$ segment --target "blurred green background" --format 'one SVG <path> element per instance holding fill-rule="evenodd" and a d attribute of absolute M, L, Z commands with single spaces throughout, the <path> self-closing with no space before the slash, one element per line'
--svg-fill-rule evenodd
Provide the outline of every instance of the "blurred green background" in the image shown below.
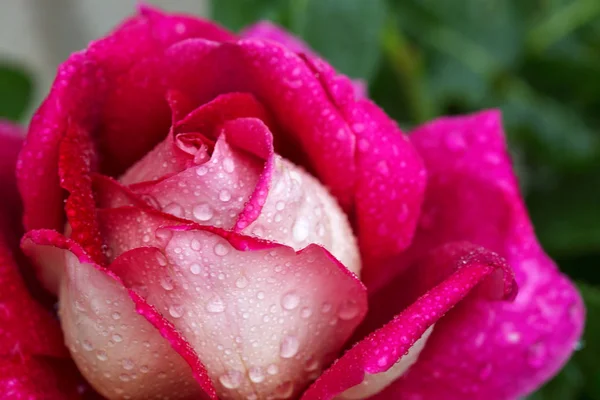
<path fill-rule="evenodd" d="M 509 142 L 537 233 L 545 248 L 565 272 L 578 282 L 587 303 L 588 321 L 585 336 L 579 349 L 560 375 L 530 398 L 537 400 L 600 400 L 600 238 L 600 0 L 213 0 L 212 17 L 235 31 L 259 19 L 273 20 L 300 36 L 339 70 L 355 78 L 364 78 L 369 84 L 370 96 L 406 129 L 440 115 L 463 113 L 496 106 L 502 110 Z M 34 87 L 32 76 L 22 67 L 0 60 L 0 116 L 25 122 Z"/>

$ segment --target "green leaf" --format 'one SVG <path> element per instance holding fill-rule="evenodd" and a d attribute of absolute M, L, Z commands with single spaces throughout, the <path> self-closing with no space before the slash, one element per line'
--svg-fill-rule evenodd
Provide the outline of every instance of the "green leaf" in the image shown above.
<path fill-rule="evenodd" d="M 32 81 L 29 75 L 22 69 L 15 65 L 9 64 L 0 64 L 0 118 L 4 118 L 17 121 L 22 118 L 31 100 L 33 87 Z"/>
<path fill-rule="evenodd" d="M 281 23 L 287 11 L 289 1 L 271 0 L 217 0 L 211 2 L 212 12 L 212 18 L 223 25 L 232 30 L 237 31 L 250 24 L 262 19 L 266 19 Z"/>
<path fill-rule="evenodd" d="M 600 319 L 600 288 L 580 283 L 578 286 L 584 299 L 587 312 L 586 326 L 580 349 L 574 355 L 562 372 L 554 379 L 548 383 L 536 393 L 529 397 L 528 400 L 574 400 L 579 399 L 600 400 L 600 365 L 597 361 L 600 357 Z"/>
<path fill-rule="evenodd" d="M 338 70 L 354 78 L 370 79 L 375 73 L 381 52 L 379 43 L 385 20 L 386 6 L 384 0 L 295 0 L 293 9 L 290 15 L 290 25 L 294 32 L 301 36 L 314 50 L 330 62 Z"/>
<path fill-rule="evenodd" d="M 554 257 L 571 257 L 587 253 L 593 253 L 600 254 L 600 190 L 600 166 L 584 174 L 576 173 L 560 176 L 552 176 L 547 187 L 530 192 L 527 200 L 533 222 L 539 237 L 543 245 Z"/>

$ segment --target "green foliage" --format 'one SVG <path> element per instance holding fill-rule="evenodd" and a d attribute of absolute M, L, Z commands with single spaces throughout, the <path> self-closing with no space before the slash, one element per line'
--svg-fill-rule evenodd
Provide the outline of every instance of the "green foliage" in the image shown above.
<path fill-rule="evenodd" d="M 290 24 L 293 31 L 303 38 L 316 51 L 332 63 L 337 69 L 354 78 L 370 79 L 373 74 L 379 60 L 380 52 L 379 44 L 386 13 L 386 5 L 384 0 L 296 0 L 291 15 Z"/>
<path fill-rule="evenodd" d="M 33 86 L 30 77 L 26 72 L 14 65 L 6 64 L 0 62 L 0 118 L 8 119 L 16 121 L 23 117 L 25 111 L 31 99 Z"/>

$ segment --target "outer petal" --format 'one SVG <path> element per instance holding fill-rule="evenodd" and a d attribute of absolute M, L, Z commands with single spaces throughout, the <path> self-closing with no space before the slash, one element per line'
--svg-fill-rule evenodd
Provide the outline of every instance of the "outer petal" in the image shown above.
<path fill-rule="evenodd" d="M 245 28 L 240 34 L 243 38 L 254 39 L 265 39 L 274 41 L 280 43 L 289 49 L 297 53 L 301 53 L 312 58 L 320 58 L 305 42 L 285 30 L 281 27 L 265 19 Z M 362 80 L 353 80 L 354 94 L 356 98 L 363 98 L 367 96 L 367 91 L 366 82 Z"/>
<path fill-rule="evenodd" d="M 30 231 L 23 240 L 23 245 L 26 250 L 34 249 L 41 253 L 50 249 L 60 257 L 65 270 L 60 293 L 60 308 L 61 320 L 66 342 L 79 369 L 93 386 L 103 395 L 109 398 L 122 398 L 127 395 L 136 398 L 169 398 L 180 399 L 217 398 L 202 365 L 193 351 L 168 322 L 142 299 L 125 288 L 119 278 L 111 272 L 99 266 L 75 243 L 51 230 Z"/>
<path fill-rule="evenodd" d="M 67 121 L 79 126 L 97 139 L 100 152 L 103 157 L 98 161 L 107 172 L 118 173 L 153 147 L 167 132 L 170 120 L 170 114 L 162 81 L 163 72 L 162 57 L 165 47 L 180 40 L 191 37 L 203 37 L 215 40 L 233 39 L 232 35 L 208 22 L 186 17 L 164 15 L 157 11 L 142 6 L 141 14 L 128 20 L 105 39 L 95 42 L 84 52 L 74 54 L 61 66 L 50 94 L 32 120 L 27 142 L 20 156 L 19 184 L 24 200 L 26 229 L 51 228 L 63 230 L 62 197 L 57 170 L 59 145 L 67 128 Z"/>
<path fill-rule="evenodd" d="M 373 103 L 367 100 L 354 101 L 352 90 L 347 78 L 337 74 L 330 66 L 321 60 L 313 59 L 307 61 L 346 120 L 357 143 L 355 162 L 357 170 L 357 178 L 354 191 L 355 213 L 359 242 L 365 266 L 362 278 L 372 291 L 389 281 L 390 277 L 399 272 L 396 264 L 387 263 L 411 244 L 422 202 L 426 179 L 425 169 L 421 159 L 414 148 L 393 120 Z"/>
<path fill-rule="evenodd" d="M 425 160 L 430 176 L 422 218 L 415 242 L 406 262 L 440 243 L 451 240 L 468 240 L 491 249 L 505 257 L 514 269 L 520 292 L 513 304 L 475 302 L 438 325 L 415 366 L 379 398 L 388 399 L 417 397 L 421 399 L 457 399 L 467 397 L 475 399 L 513 399 L 526 395 L 557 372 L 569 357 L 582 331 L 583 309 L 581 298 L 573 286 L 557 269 L 538 244 L 523 204 L 506 150 L 499 113 L 493 110 L 464 117 L 443 118 L 417 129 L 411 138 Z"/>
<path fill-rule="evenodd" d="M 24 139 L 24 132 L 20 127 L 9 122 L 0 120 L 0 186 L 2 189 L 2 197 L 0 200 L 0 223 L 7 234 L 9 235 L 5 238 L 11 242 L 17 239 L 21 232 L 19 216 L 22 210 L 16 186 L 15 169 L 16 160 Z M 14 234 L 8 234 L 7 229 L 14 231 Z"/>
<path fill-rule="evenodd" d="M 159 215 L 132 209 L 114 209 L 102 215 L 116 215 L 105 223 L 112 226 L 105 231 L 116 236 L 109 238 L 116 254 L 122 253 L 110 268 L 134 291 L 143 297 L 177 328 L 199 355 L 214 382 L 221 398 L 242 399 L 255 395 L 261 398 L 270 395 L 289 397 L 299 393 L 309 381 L 315 378 L 321 368 L 329 363 L 361 320 L 366 310 L 366 292 L 359 280 L 323 249 L 313 245 L 297 253 L 289 247 L 219 231 L 209 227 L 188 227 L 168 228 L 175 222 Z M 138 247 L 145 237 L 149 240 L 145 248 Z M 137 230 L 140 224 L 150 232 Z"/>
<path fill-rule="evenodd" d="M 20 211 L 20 206 L 14 173 L 16 160 L 23 138 L 21 131 L 17 126 L 0 121 L 0 186 L 2 190 L 0 209 L 0 390 L 4 398 L 19 399 L 40 398 L 44 397 L 51 400 L 79 398 L 77 388 L 79 377 L 69 360 L 58 323 L 54 317 L 32 298 L 22 278 L 12 250 L 18 250 L 13 246 L 21 232 L 20 221 L 14 218 Z"/>
<path fill-rule="evenodd" d="M 511 270 L 500 257 L 475 246 L 461 243 L 445 246 L 433 252 L 405 276 L 405 292 L 398 292 L 392 302 L 396 304 L 409 304 L 407 308 L 382 327 L 359 342 L 332 365 L 304 394 L 303 400 L 319 399 L 324 400 L 331 399 L 339 395 L 343 398 L 363 398 L 374 393 L 387 382 L 377 382 L 373 375 L 384 373 L 398 363 L 425 333 L 443 316 L 458 303 L 476 290 L 489 299 L 511 298 L 516 290 Z M 363 388 L 353 388 L 362 383 Z M 343 393 L 352 387 L 351 392 Z"/>

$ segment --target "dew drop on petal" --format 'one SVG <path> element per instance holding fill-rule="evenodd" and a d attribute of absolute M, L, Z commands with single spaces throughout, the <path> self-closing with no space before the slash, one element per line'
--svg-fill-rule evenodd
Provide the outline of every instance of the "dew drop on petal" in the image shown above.
<path fill-rule="evenodd" d="M 229 253 L 229 249 L 225 244 L 221 243 L 217 243 L 214 248 L 214 251 L 216 255 L 220 256 L 224 256 L 228 254 Z"/>
<path fill-rule="evenodd" d="M 259 383 L 265 380 L 265 376 L 262 369 L 262 368 L 256 366 L 249 368 L 248 375 L 250 380 L 254 383 Z"/>
<path fill-rule="evenodd" d="M 338 317 L 343 320 L 351 320 L 357 317 L 360 311 L 358 305 L 355 301 L 351 300 L 343 303 L 340 307 L 338 313 Z"/>
<path fill-rule="evenodd" d="M 203 203 L 197 205 L 193 207 L 192 211 L 194 218 L 198 220 L 199 221 L 207 221 L 211 219 L 213 217 L 214 213 L 210 205 L 206 204 L 207 203 Z"/>
<path fill-rule="evenodd" d="M 180 305 L 171 305 L 168 310 L 170 315 L 174 318 L 179 318 L 183 316 L 183 307 Z"/>
<path fill-rule="evenodd" d="M 243 378 L 242 373 L 236 370 L 230 370 L 219 378 L 219 382 L 227 389 L 234 389 L 239 387 L 241 383 Z"/>
<path fill-rule="evenodd" d="M 225 309 L 225 304 L 222 299 L 218 296 L 213 296 L 206 305 L 206 308 L 208 312 L 213 313 L 220 313 L 224 311 Z"/>
<path fill-rule="evenodd" d="M 283 358 L 290 358 L 294 357 L 297 353 L 299 348 L 299 342 L 297 337 L 289 335 L 284 337 L 281 343 L 280 350 L 280 356 Z"/>
<path fill-rule="evenodd" d="M 196 275 L 200 274 L 201 270 L 201 266 L 197 263 L 192 263 L 190 266 L 190 272 L 195 275 Z"/>
<path fill-rule="evenodd" d="M 284 309 L 288 310 L 292 310 L 298 307 L 300 300 L 299 296 L 293 291 L 292 291 L 283 295 L 281 300 L 281 304 Z"/>
<path fill-rule="evenodd" d="M 294 224 L 292 228 L 292 234 L 295 241 L 301 242 L 307 239 L 309 235 L 310 231 L 309 222 L 306 218 L 298 217 Z"/>

